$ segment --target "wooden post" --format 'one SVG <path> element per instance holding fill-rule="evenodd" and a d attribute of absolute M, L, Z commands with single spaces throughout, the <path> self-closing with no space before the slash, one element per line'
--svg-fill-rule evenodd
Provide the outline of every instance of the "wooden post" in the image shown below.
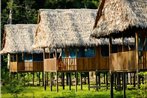
<path fill-rule="evenodd" d="M 46 79 L 47 77 L 46 81 L 46 85 L 48 85 L 48 73 L 47 71 L 47 75 Z"/>
<path fill-rule="evenodd" d="M 80 81 L 81 91 L 83 89 L 82 82 L 82 72 L 80 72 Z"/>
<path fill-rule="evenodd" d="M 77 72 L 75 72 L 75 90 L 77 93 Z"/>
<path fill-rule="evenodd" d="M 133 82 L 135 88 L 136 86 L 136 76 L 134 72 L 134 76 L 133 80 L 134 84 Z"/>
<path fill-rule="evenodd" d="M 32 73 L 33 77 L 33 87 L 34 85 L 34 72 Z"/>
<path fill-rule="evenodd" d="M 106 73 L 102 74 L 104 75 L 104 85 L 106 82 Z"/>
<path fill-rule="evenodd" d="M 58 72 L 56 72 L 56 90 L 58 93 Z"/>
<path fill-rule="evenodd" d="M 69 90 L 71 90 L 71 71 L 69 74 Z"/>
<path fill-rule="evenodd" d="M 52 72 L 50 72 L 50 89 L 52 92 Z"/>
<path fill-rule="evenodd" d="M 96 91 L 98 91 L 98 82 L 97 79 L 98 81 L 97 76 L 98 78 L 97 73 L 97 69 L 95 73 L 96 81 Z"/>
<path fill-rule="evenodd" d="M 45 66 L 45 62 L 43 65 L 44 65 L 43 70 L 43 78 L 44 90 L 46 90 L 46 74 L 44 70 Z M 43 48 L 43 60 L 45 60 L 45 48 Z"/>
<path fill-rule="evenodd" d="M 98 77 L 99 89 L 100 89 L 101 84 L 100 77 L 100 73 L 98 73 Z"/>
<path fill-rule="evenodd" d="M 110 78 L 111 76 L 110 81 L 111 79 L 110 84 L 110 98 L 114 98 L 113 93 L 113 73 L 110 73 Z"/>
<path fill-rule="evenodd" d="M 126 98 L 126 80 L 125 73 L 123 73 L 123 98 Z"/>
<path fill-rule="evenodd" d="M 63 91 L 65 89 L 64 80 L 64 72 L 62 72 L 62 81 Z"/>
<path fill-rule="evenodd" d="M 39 73 L 39 87 L 40 85 L 40 71 Z"/>
<path fill-rule="evenodd" d="M 66 71 L 66 85 L 69 85 L 69 80 L 68 82 L 69 78 L 69 75 Z"/>
<path fill-rule="evenodd" d="M 88 90 L 90 90 L 90 83 L 89 72 L 88 73 Z"/>
<path fill-rule="evenodd" d="M 138 32 L 135 33 L 135 38 L 136 50 L 136 62 L 137 66 L 136 64 L 137 68 L 136 72 L 137 76 L 137 88 L 139 88 L 139 75 L 138 77 L 139 69 L 139 60 L 138 47 Z"/>
<path fill-rule="evenodd" d="M 106 89 L 108 89 L 108 71 L 106 74 Z"/>

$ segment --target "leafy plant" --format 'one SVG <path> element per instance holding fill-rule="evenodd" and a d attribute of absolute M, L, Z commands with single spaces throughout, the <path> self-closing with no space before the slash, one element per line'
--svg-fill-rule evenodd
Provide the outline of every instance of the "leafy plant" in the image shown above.
<path fill-rule="evenodd" d="M 23 83 L 22 79 L 17 80 L 15 77 L 14 79 L 10 80 L 9 80 L 7 84 L 5 84 L 4 88 L 6 92 L 11 94 L 11 96 L 12 94 L 14 98 L 18 98 L 18 94 L 20 94 L 24 89 Z"/>

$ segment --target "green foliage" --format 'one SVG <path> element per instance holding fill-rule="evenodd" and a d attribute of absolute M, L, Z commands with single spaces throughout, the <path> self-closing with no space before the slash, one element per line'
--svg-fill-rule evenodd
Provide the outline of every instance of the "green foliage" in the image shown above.
<path fill-rule="evenodd" d="M 19 95 L 23 90 L 24 88 L 22 79 L 17 80 L 15 77 L 14 79 L 10 80 L 9 80 L 7 84 L 5 84 L 4 88 L 7 93 L 9 93 L 15 97 L 13 98 L 17 98 L 18 97 L 18 93 Z"/>

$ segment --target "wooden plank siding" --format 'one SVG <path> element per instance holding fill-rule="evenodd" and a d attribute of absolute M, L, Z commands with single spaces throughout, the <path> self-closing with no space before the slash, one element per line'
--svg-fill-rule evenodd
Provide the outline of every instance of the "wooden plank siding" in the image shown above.
<path fill-rule="evenodd" d="M 109 59 L 108 57 L 104 57 L 101 55 L 100 48 L 96 48 L 96 53 L 94 57 L 81 57 L 71 58 L 67 57 L 60 59 L 52 58 L 48 58 L 44 60 L 44 71 L 49 72 L 64 71 L 88 71 L 103 70 L 107 70 L 108 72 L 109 68 Z M 67 52 L 66 54 L 68 54 Z"/>
<path fill-rule="evenodd" d="M 143 54 L 143 69 L 146 70 L 147 70 L 147 51 L 144 51 Z"/>
<path fill-rule="evenodd" d="M 31 62 L 10 62 L 10 72 L 39 72 L 43 71 L 43 61 L 35 61 Z"/>
<path fill-rule="evenodd" d="M 127 51 L 125 52 L 111 53 L 110 58 L 110 70 L 113 71 L 134 71 L 138 68 L 137 67 L 136 64 L 137 66 L 136 62 L 137 64 L 136 60 L 137 61 L 135 57 L 136 53 L 135 55 L 135 51 Z"/>

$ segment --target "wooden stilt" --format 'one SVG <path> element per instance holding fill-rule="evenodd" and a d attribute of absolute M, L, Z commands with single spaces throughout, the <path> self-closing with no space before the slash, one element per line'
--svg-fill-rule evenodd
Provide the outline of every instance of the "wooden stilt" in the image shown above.
<path fill-rule="evenodd" d="M 46 84 L 48 87 L 48 73 L 47 71 L 46 80 Z"/>
<path fill-rule="evenodd" d="M 50 74 L 50 89 L 52 92 L 52 71 Z"/>
<path fill-rule="evenodd" d="M 126 98 L 126 77 L 124 72 L 123 75 L 123 98 Z"/>
<path fill-rule="evenodd" d="M 113 73 L 110 73 L 111 78 L 109 79 L 111 79 L 110 86 L 110 97 L 113 98 L 114 98 L 113 93 Z"/>
<path fill-rule="evenodd" d="M 88 90 L 90 90 L 90 83 L 89 72 L 88 73 Z"/>
<path fill-rule="evenodd" d="M 135 88 L 136 86 L 136 77 L 134 72 L 133 83 Z"/>
<path fill-rule="evenodd" d="M 95 72 L 96 82 L 96 91 L 98 91 L 98 77 L 97 79 L 98 75 L 97 77 L 97 71 Z"/>
<path fill-rule="evenodd" d="M 58 72 L 56 72 L 56 90 L 58 93 Z"/>
<path fill-rule="evenodd" d="M 77 93 L 77 72 L 75 72 L 75 90 Z"/>
<path fill-rule="evenodd" d="M 43 73 L 44 75 L 43 79 L 44 77 L 44 82 L 43 80 L 44 84 L 44 90 L 46 90 L 46 72 Z"/>
<path fill-rule="evenodd" d="M 108 71 L 106 74 L 106 89 L 108 89 Z"/>
<path fill-rule="evenodd" d="M 68 79 L 69 81 L 69 73 L 66 73 L 66 85 L 70 85 L 67 83 L 69 83 Z"/>
<path fill-rule="evenodd" d="M 82 72 L 80 72 L 80 81 L 81 91 L 83 89 L 82 82 Z"/>
<path fill-rule="evenodd" d="M 99 90 L 101 86 L 100 76 L 100 73 L 98 73 L 98 78 Z"/>
<path fill-rule="evenodd" d="M 34 85 L 34 72 L 32 73 L 33 77 L 33 87 Z"/>
<path fill-rule="evenodd" d="M 62 74 L 62 81 L 63 91 L 65 89 L 64 80 L 64 71 Z"/>
<path fill-rule="evenodd" d="M 42 72 L 42 86 L 44 86 L 44 72 Z"/>
<path fill-rule="evenodd" d="M 71 73 L 69 73 L 69 90 L 71 90 Z"/>
<path fill-rule="evenodd" d="M 39 87 L 40 85 L 40 71 L 39 74 L 39 78 L 38 76 L 39 80 Z"/>
<path fill-rule="evenodd" d="M 102 74 L 104 75 L 104 85 L 106 82 L 106 73 Z"/>

